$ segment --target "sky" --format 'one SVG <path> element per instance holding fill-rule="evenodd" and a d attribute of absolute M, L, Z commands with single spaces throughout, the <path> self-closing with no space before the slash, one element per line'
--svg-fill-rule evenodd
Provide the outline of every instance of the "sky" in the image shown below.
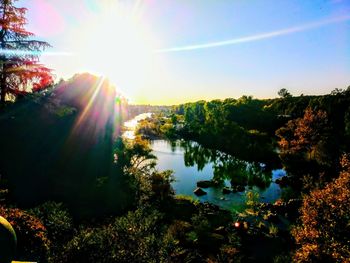
<path fill-rule="evenodd" d="M 28 29 L 34 33 L 36 37 L 50 43 L 52 47 L 42 54 L 41 61 L 53 70 L 57 78 L 68 78 L 79 72 L 89 72 L 107 77 L 132 103 L 145 104 L 175 104 L 200 100 L 222 99 L 228 97 L 237 98 L 243 95 L 251 95 L 257 98 L 273 98 L 281 88 L 287 88 L 293 95 L 308 94 L 326 94 L 336 88 L 347 88 L 350 84 L 350 0 L 185 0 L 29 0 L 19 0 L 16 5 L 27 7 Z"/>

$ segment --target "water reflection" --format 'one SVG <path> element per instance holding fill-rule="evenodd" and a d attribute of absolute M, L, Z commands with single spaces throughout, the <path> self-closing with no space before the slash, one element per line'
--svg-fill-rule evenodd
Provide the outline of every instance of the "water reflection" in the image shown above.
<path fill-rule="evenodd" d="M 171 143 L 173 150 L 179 145 L 184 151 L 184 162 L 187 167 L 197 165 L 199 172 L 208 164 L 211 163 L 213 170 L 213 181 L 219 184 L 223 185 L 226 180 L 230 182 L 232 186 L 242 185 L 243 186 L 256 186 L 263 190 L 270 186 L 272 175 L 271 170 L 268 170 L 266 165 L 256 162 L 247 162 L 236 158 L 228 154 L 215 150 L 206 148 L 195 142 L 187 141 L 179 141 Z"/>
<path fill-rule="evenodd" d="M 122 136 L 127 139 L 133 140 L 135 137 L 135 131 L 137 126 L 140 121 L 145 119 L 151 117 L 152 113 L 144 113 L 138 115 L 134 118 L 128 121 L 124 122 L 124 124 L 123 125 L 125 130 Z"/>
<path fill-rule="evenodd" d="M 227 154 L 206 148 L 194 142 L 186 142 L 182 140 L 175 141 L 157 140 L 152 140 L 151 144 L 153 151 L 157 158 L 157 168 L 160 170 L 173 170 L 175 180 L 172 184 L 176 194 L 190 196 L 203 202 L 210 202 L 230 210 L 241 211 L 245 206 L 245 191 L 252 190 L 259 193 L 259 200 L 263 202 L 275 202 L 281 195 L 280 186 L 273 182 L 278 178 L 285 175 L 285 171 L 281 170 L 272 170 L 261 164 L 257 163 L 249 163 L 235 158 Z M 202 196 L 197 196 L 193 193 L 197 186 L 197 181 L 208 181 L 214 179 L 220 181 L 220 184 L 204 189 L 207 194 Z M 238 189 L 239 183 L 241 191 L 232 191 L 228 194 L 223 193 L 223 186 L 231 187 L 231 181 L 235 189 Z"/>
<path fill-rule="evenodd" d="M 271 165 L 265 165 L 261 163 L 249 163 L 219 151 L 206 148 L 195 142 L 180 140 L 166 141 L 168 140 L 151 140 L 151 146 L 154 154 L 157 158 L 157 169 L 162 170 L 173 170 L 175 180 L 172 185 L 177 195 L 187 195 L 204 202 L 210 202 L 228 210 L 242 211 L 245 206 L 245 190 L 251 189 L 259 194 L 260 201 L 272 203 L 281 197 L 281 189 L 274 181 L 278 178 L 285 175 L 285 170 L 272 170 Z M 217 187 L 204 188 L 207 194 L 199 197 L 194 194 L 197 184 L 201 180 L 206 181 L 215 179 Z M 134 130 L 139 120 L 147 117 L 147 115 L 138 116 L 136 121 L 129 122 L 126 126 L 127 131 L 122 136 L 127 139 L 134 139 Z M 229 194 L 224 194 L 222 190 L 225 185 L 234 188 L 240 186 L 241 192 L 234 191 Z"/>

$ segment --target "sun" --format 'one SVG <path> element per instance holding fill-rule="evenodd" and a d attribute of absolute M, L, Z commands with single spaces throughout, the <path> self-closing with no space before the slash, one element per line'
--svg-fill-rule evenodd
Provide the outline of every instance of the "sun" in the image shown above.
<path fill-rule="evenodd" d="M 127 95 L 130 92 L 135 92 L 142 82 L 146 82 L 149 75 L 149 70 L 152 66 L 152 56 L 154 48 L 154 39 L 143 23 L 138 15 L 130 7 L 122 6 L 117 3 L 104 6 L 93 19 L 86 24 L 78 37 L 78 58 L 82 67 L 81 71 L 86 71 L 107 77 L 114 84 Z"/>

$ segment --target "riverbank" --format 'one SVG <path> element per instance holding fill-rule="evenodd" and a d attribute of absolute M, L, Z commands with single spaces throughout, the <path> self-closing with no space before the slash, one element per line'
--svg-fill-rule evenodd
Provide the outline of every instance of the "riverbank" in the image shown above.
<path fill-rule="evenodd" d="M 267 170 L 266 167 L 259 163 L 251 163 L 240 160 L 228 154 L 208 148 L 196 142 L 176 139 L 159 139 L 159 137 L 150 141 L 153 154 L 157 157 L 157 169 L 161 170 L 172 170 L 174 179 L 172 185 L 177 195 L 185 195 L 202 202 L 208 202 L 214 204 L 231 211 L 239 212 L 244 210 L 246 202 L 246 194 L 251 191 L 259 194 L 259 201 L 269 203 L 273 203 L 281 197 L 281 191 L 280 186 L 274 182 L 284 176 L 285 172 L 282 170 Z M 150 120 L 154 121 L 154 117 L 150 119 L 151 115 L 149 112 L 138 116 L 134 119 L 126 123 L 127 130 L 122 137 L 134 140 L 136 131 L 143 136 L 142 131 L 153 129 L 155 127 L 149 127 L 145 128 L 144 125 L 148 125 Z M 215 180 L 219 183 L 214 186 L 204 188 L 197 182 L 204 181 Z M 201 194 L 196 193 L 199 187 Z M 147 134 L 145 137 L 150 138 Z"/>

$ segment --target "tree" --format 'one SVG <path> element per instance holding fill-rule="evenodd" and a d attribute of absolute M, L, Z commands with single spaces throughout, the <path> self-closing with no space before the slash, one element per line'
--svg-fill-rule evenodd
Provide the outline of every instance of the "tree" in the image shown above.
<path fill-rule="evenodd" d="M 314 112 L 311 108 L 307 108 L 303 117 L 290 121 L 283 127 L 276 131 L 276 135 L 279 137 L 280 157 L 289 174 L 296 179 L 301 179 L 305 176 L 311 176 L 315 182 L 321 183 L 325 178 L 322 179 L 319 177 L 320 173 L 324 173 L 333 167 L 334 154 L 331 147 L 331 132 L 326 111 L 319 110 Z"/>
<path fill-rule="evenodd" d="M 283 88 L 278 91 L 278 95 L 282 98 L 285 98 L 292 97 L 292 96 L 288 90 L 284 88 Z"/>
<path fill-rule="evenodd" d="M 36 92 L 41 90 L 51 84 L 53 80 L 51 70 L 39 63 L 39 56 L 41 51 L 50 46 L 47 42 L 31 39 L 34 34 L 25 30 L 25 26 L 27 22 L 25 16 L 27 9 L 15 7 L 14 3 L 18 0 L 0 0 L 0 49 L 0 103 L 2 104 L 11 96 L 14 98 L 25 95 L 31 92 Z"/>
<path fill-rule="evenodd" d="M 301 210 L 300 225 L 293 229 L 292 233 L 298 246 L 298 248 L 294 257 L 295 262 L 347 262 L 350 257 L 350 227 L 349 223 L 350 213 L 350 163 L 347 157 L 343 155 L 341 163 L 343 170 L 340 174 L 339 178 L 328 184 L 325 188 L 312 191 L 309 195 L 304 198 Z"/>

